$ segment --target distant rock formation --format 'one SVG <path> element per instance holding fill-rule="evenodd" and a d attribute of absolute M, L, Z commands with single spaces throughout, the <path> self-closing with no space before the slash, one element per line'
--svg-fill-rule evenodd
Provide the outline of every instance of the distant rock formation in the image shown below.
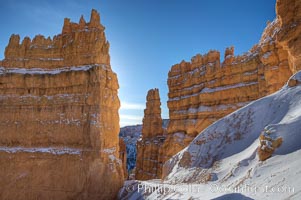
<path fill-rule="evenodd" d="M 127 170 L 129 174 L 129 179 L 135 179 L 135 171 L 136 163 L 137 151 L 136 146 L 137 142 L 142 136 L 142 125 L 134 125 L 132 126 L 127 126 L 120 128 L 120 132 L 119 136 L 124 142 L 126 146 L 127 166 Z M 167 119 L 162 119 L 162 125 L 163 131 L 166 135 L 166 132 L 169 120 Z"/>
<path fill-rule="evenodd" d="M 120 128 L 120 131 L 119 136 L 124 142 L 126 146 L 126 150 L 127 162 L 126 160 L 128 174 L 129 178 L 134 178 L 134 173 L 133 171 L 136 165 L 136 157 L 137 153 L 136 146 L 137 142 L 140 138 L 142 134 L 142 125 L 135 125 L 133 126 L 128 126 Z"/>
<path fill-rule="evenodd" d="M 199 133 L 211 124 L 221 118 L 254 100 L 272 93 L 276 91 L 284 85 L 292 74 L 299 70 L 301 65 L 301 52 L 300 48 L 301 42 L 301 15 L 292 13 L 301 13 L 300 6 L 298 1 L 277 0 L 277 18 L 272 22 L 268 24 L 262 35 L 260 42 L 256 45 L 247 53 L 240 56 L 234 56 L 234 47 L 227 48 L 225 51 L 224 61 L 220 63 L 220 52 L 212 50 L 205 55 L 197 55 L 192 58 L 190 63 L 183 61 L 179 64 L 173 65 L 168 75 L 169 96 L 168 105 L 170 118 L 170 122 L 168 128 L 168 135 L 162 149 L 164 161 L 168 160 L 172 156 L 187 146 L 195 137 Z"/>
<path fill-rule="evenodd" d="M 144 110 L 144 114 L 142 130 L 142 139 L 137 142 L 137 157 L 135 174 L 135 178 L 139 180 L 145 180 L 157 178 L 160 178 L 163 163 L 160 157 L 160 148 L 165 138 L 163 135 L 164 131 L 162 127 L 163 122 L 161 116 L 161 110 L 160 106 L 161 106 L 160 98 L 158 89 L 152 89 L 148 91 L 146 101 L 147 99 L 146 105 L 146 109 Z"/>
<path fill-rule="evenodd" d="M 0 199 L 50 199 L 114 199 L 123 183 L 123 172 L 122 163 L 119 158 L 119 118 L 118 111 L 120 104 L 117 94 L 119 86 L 117 76 L 110 68 L 109 44 L 105 37 L 104 28 L 100 23 L 100 17 L 96 10 L 92 10 L 90 22 L 86 23 L 82 17 L 79 24 L 71 23 L 69 19 L 65 19 L 64 26 L 61 34 L 47 39 L 40 35 L 35 37 L 32 41 L 27 37 L 19 44 L 21 38 L 17 35 L 12 35 L 5 51 L 5 59 L 0 62 L 0 177 Z"/>

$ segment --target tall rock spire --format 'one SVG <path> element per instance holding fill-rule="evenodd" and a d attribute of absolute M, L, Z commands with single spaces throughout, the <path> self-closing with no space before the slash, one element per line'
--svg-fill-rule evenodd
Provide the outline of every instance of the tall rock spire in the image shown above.
<path fill-rule="evenodd" d="M 161 145 L 164 140 L 162 124 L 161 111 L 161 105 L 159 93 L 159 89 L 152 89 L 148 91 L 146 101 L 147 99 L 146 105 L 146 109 L 144 110 L 144 114 L 142 132 L 142 140 L 137 142 L 137 152 L 136 171 L 135 178 L 139 180 L 146 180 L 150 179 L 159 178 L 158 174 L 161 174 L 162 163 L 160 163 L 159 154 L 160 156 L 159 150 Z"/>
<path fill-rule="evenodd" d="M 100 20 L 100 14 L 94 9 L 92 9 L 90 19 L 89 27 L 92 28 L 96 28 L 94 27 L 98 28 L 101 27 Z"/>
<path fill-rule="evenodd" d="M 161 113 L 161 103 L 159 94 L 159 90 L 156 88 L 148 91 L 147 97 L 146 108 L 144 111 L 142 134 L 143 139 L 145 139 L 155 137 L 163 134 L 162 122 Z"/>

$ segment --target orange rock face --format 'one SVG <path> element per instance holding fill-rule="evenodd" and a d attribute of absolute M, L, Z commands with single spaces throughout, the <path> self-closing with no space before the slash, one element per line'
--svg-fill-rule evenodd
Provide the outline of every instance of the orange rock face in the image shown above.
<path fill-rule="evenodd" d="M 276 8 L 277 18 L 279 21 L 281 28 L 277 35 L 277 40 L 284 48 L 284 49 L 288 51 L 288 56 L 291 68 L 293 72 L 298 72 L 301 68 L 301 47 L 300 49 L 301 43 L 301 0 L 277 0 L 276 4 Z"/>
<path fill-rule="evenodd" d="M 111 69 L 108 50 L 109 44 L 106 40 L 103 27 L 100 23 L 99 14 L 93 9 L 90 22 L 86 23 L 82 17 L 79 24 L 72 23 L 66 18 L 62 33 L 52 39 L 46 39 L 42 36 L 36 36 L 32 41 L 26 37 L 20 45 L 18 36 L 13 34 L 5 51 L 5 58 L 0 64 L 0 180 L 0 199 L 100 199 L 114 199 L 123 183 L 123 170 L 122 163 L 119 158 L 119 118 L 118 111 L 120 104 L 118 97 L 118 83 L 117 76 Z"/>
<path fill-rule="evenodd" d="M 277 18 L 272 22 L 268 24 L 262 35 L 260 42 L 256 45 L 247 53 L 240 56 L 234 56 L 234 47 L 226 48 L 224 59 L 221 63 L 220 58 L 220 52 L 216 51 L 211 51 L 204 55 L 197 55 L 192 58 L 190 62 L 183 61 L 179 64 L 173 65 L 168 75 L 169 97 L 168 104 L 170 120 L 167 132 L 168 134 L 161 151 L 163 160 L 165 161 L 188 145 L 195 137 L 200 132 L 211 124 L 219 119 L 252 101 L 272 93 L 281 88 L 287 81 L 291 75 L 299 69 L 301 65 L 300 60 L 301 56 L 300 47 L 301 28 L 300 23 L 301 10 L 300 1 L 277 0 Z"/>
<path fill-rule="evenodd" d="M 135 175 L 136 180 L 145 180 L 157 178 L 160 178 L 162 167 L 163 162 L 160 156 L 163 153 L 160 153 L 161 146 L 164 140 L 162 124 L 161 111 L 161 105 L 159 93 L 159 89 L 153 89 L 148 91 L 147 97 L 146 108 L 144 111 L 143 125 L 142 130 L 142 140 L 137 142 L 137 157 Z"/>

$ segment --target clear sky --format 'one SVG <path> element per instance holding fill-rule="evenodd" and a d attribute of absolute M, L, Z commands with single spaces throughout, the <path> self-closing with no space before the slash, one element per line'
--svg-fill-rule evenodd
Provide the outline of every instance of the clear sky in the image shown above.
<path fill-rule="evenodd" d="M 159 87 L 162 105 L 162 118 L 168 118 L 168 110 L 166 105 L 168 91 L 167 82 L 168 72 L 173 64 L 179 63 L 183 60 L 190 61 L 191 57 L 198 53 L 204 54 L 212 49 L 220 50 L 222 59 L 226 47 L 234 45 L 236 55 L 246 52 L 258 42 L 268 20 L 272 21 L 275 17 L 275 0 L 0 0 L 0 15 L 1 19 L 0 42 L 0 59 L 4 58 L 4 50 L 12 33 L 19 33 L 22 39 L 26 36 L 33 38 L 36 33 L 51 37 L 61 32 L 65 16 L 78 23 L 81 14 L 89 21 L 91 9 L 94 8 L 100 12 L 102 24 L 106 27 L 105 33 L 110 43 L 110 52 L 112 69 L 117 73 L 120 87 L 119 96 L 122 105 L 120 111 L 120 126 L 141 123 L 145 106 L 147 90 Z"/>

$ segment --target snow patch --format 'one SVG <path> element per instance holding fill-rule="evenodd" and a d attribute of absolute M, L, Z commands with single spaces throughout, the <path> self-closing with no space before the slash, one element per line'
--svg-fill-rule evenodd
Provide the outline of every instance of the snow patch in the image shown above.
<path fill-rule="evenodd" d="M 0 74 L 14 73 L 19 74 L 58 74 L 63 72 L 74 71 L 87 71 L 94 67 L 100 67 L 105 70 L 109 69 L 108 68 L 107 65 L 103 64 L 97 64 L 95 65 L 77 66 L 60 68 L 54 69 L 33 68 L 8 68 L 0 67 Z"/>
<path fill-rule="evenodd" d="M 62 147 L 63 148 L 57 147 L 32 147 L 34 148 L 26 147 L 6 147 L 0 146 L 0 151 L 3 151 L 9 153 L 16 153 L 20 152 L 33 153 L 46 153 L 59 155 L 66 154 L 79 154 L 81 153 L 81 149 Z"/>
<path fill-rule="evenodd" d="M 231 85 L 217 87 L 215 88 L 205 88 L 200 92 L 203 93 L 211 93 L 219 91 L 227 90 L 230 89 L 243 87 L 248 86 L 255 85 L 259 83 L 257 82 L 251 82 L 249 83 L 239 83 Z"/>
<path fill-rule="evenodd" d="M 265 59 L 269 58 L 272 54 L 272 52 L 268 51 L 270 52 L 266 52 L 265 55 L 264 53 L 262 57 Z"/>
<path fill-rule="evenodd" d="M 116 150 L 116 147 L 111 147 L 113 148 L 107 148 L 102 150 L 102 152 L 109 154 L 113 154 Z"/>

